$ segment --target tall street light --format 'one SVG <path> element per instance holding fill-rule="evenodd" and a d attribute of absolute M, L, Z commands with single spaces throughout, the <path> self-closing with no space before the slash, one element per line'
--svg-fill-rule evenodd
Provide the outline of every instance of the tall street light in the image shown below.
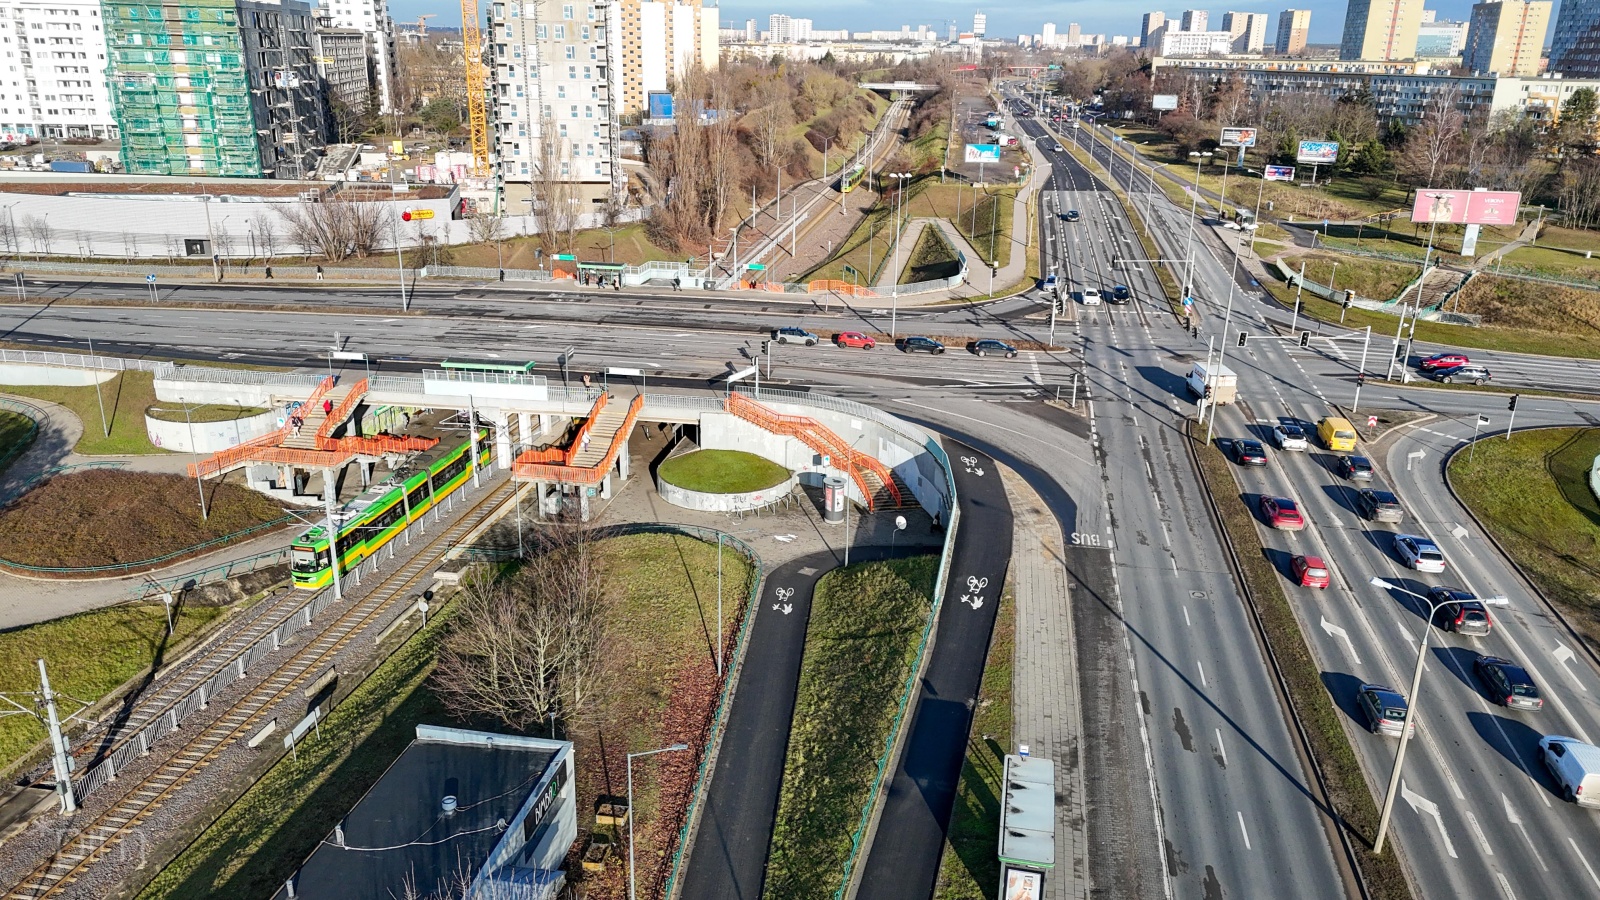
<path fill-rule="evenodd" d="M 1187 256 L 1188 262 L 1182 295 L 1186 298 L 1191 296 L 1192 280 L 1194 266 L 1193 249 L 1198 206 L 1199 190 L 1199 179 L 1201 172 L 1201 167 L 1206 159 L 1212 157 L 1213 153 L 1192 151 L 1188 155 L 1196 161 L 1196 173 L 1192 200 Z"/>
<path fill-rule="evenodd" d="M 672 745 L 658 749 L 627 754 L 628 824 L 628 860 L 629 900 L 636 900 L 634 850 L 634 821 L 636 817 L 633 802 L 633 786 L 632 771 L 634 758 L 662 753 L 688 750 L 688 744 L 677 743 Z"/>
<path fill-rule="evenodd" d="M 1410 736 L 1418 716 L 1420 683 L 1427 646 L 1431 632 L 1434 615 L 1439 606 L 1453 601 L 1449 597 L 1436 604 L 1429 601 L 1427 597 L 1405 589 L 1394 583 L 1375 576 L 1368 581 L 1373 586 L 1406 594 L 1419 600 L 1430 608 L 1423 624 L 1408 700 L 1409 706 L 1406 725 L 1402 729 L 1381 812 L 1380 821 L 1373 849 L 1374 854 L 1381 854 L 1384 844 L 1396 793 L 1401 777 L 1403 763 Z M 1485 603 L 1502 606 L 1509 605 L 1506 597 L 1478 598 Z"/>
<path fill-rule="evenodd" d="M 203 476 L 197 466 L 196 473 L 197 486 L 199 493 L 200 505 L 203 521 L 208 521 L 208 513 L 203 485 Z M 178 397 L 183 406 L 191 451 L 196 452 L 189 405 L 183 397 Z"/>
<path fill-rule="evenodd" d="M 912 177 L 912 173 L 886 173 L 886 177 L 895 179 L 897 183 L 894 224 L 895 230 L 895 243 L 893 259 L 891 266 L 892 287 L 891 320 L 891 339 L 897 339 L 897 295 L 900 274 L 898 268 L 898 253 L 900 246 L 900 236 L 901 230 L 900 215 L 903 209 L 905 182 Z"/>

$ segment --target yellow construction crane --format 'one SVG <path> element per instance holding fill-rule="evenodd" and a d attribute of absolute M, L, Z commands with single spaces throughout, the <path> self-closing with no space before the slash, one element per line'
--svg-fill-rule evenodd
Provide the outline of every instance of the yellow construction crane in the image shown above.
<path fill-rule="evenodd" d="M 466 88 L 471 150 L 473 158 L 469 173 L 476 177 L 487 177 L 489 173 L 489 140 L 486 105 L 487 73 L 482 58 L 482 43 L 477 0 L 461 0 Z"/>

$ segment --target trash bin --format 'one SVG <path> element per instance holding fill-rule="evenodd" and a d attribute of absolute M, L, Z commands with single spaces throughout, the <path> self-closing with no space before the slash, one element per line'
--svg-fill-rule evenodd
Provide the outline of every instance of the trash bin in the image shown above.
<path fill-rule="evenodd" d="M 847 480 L 841 476 L 832 475 L 824 477 L 824 521 L 829 524 L 840 524 L 844 522 L 847 499 Z"/>

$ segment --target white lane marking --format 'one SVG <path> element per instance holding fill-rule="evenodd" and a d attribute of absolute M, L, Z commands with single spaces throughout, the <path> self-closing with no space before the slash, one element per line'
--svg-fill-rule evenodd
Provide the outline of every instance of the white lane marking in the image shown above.
<path fill-rule="evenodd" d="M 1459 858 L 1451 840 L 1449 833 L 1443 821 L 1436 803 L 1410 790 L 1403 779 L 1401 785 L 1401 796 L 1415 812 L 1432 817 L 1436 823 L 1446 851 L 1453 860 Z"/>
<path fill-rule="evenodd" d="M 1185 621 L 1187 627 L 1192 627 L 1192 623 L 1190 619 L 1189 613 L 1186 605 L 1184 605 L 1183 610 Z"/>
<path fill-rule="evenodd" d="M 1205 674 L 1203 666 L 1203 663 L 1197 660 L 1197 665 L 1203 686 L 1209 687 Z"/>
<path fill-rule="evenodd" d="M 1217 747 L 1222 759 L 1222 765 L 1227 766 L 1227 755 L 1220 732 L 1220 728 L 1214 730 L 1217 741 Z"/>
<path fill-rule="evenodd" d="M 1600 877 L 1597 877 L 1595 872 L 1588 862 L 1585 854 L 1578 846 L 1573 838 L 1568 837 L 1569 844 L 1592 879 L 1595 883 L 1597 887 L 1600 887 Z"/>
<path fill-rule="evenodd" d="M 1356 665 L 1361 665 L 1361 660 L 1354 647 L 1351 639 L 1345 629 L 1331 623 L 1323 616 L 1321 620 L 1321 626 L 1326 633 L 1342 640 L 1345 644 L 1349 653 Z"/>
<path fill-rule="evenodd" d="M 1492 847 L 1474 814 L 1470 810 L 1465 812 L 1469 825 L 1484 851 L 1486 856 L 1493 856 L 1494 852 Z"/>
<path fill-rule="evenodd" d="M 1238 818 L 1239 824 L 1245 843 L 1247 850 L 1252 848 L 1245 822 L 1242 815 L 1242 811 L 1236 811 Z"/>
<path fill-rule="evenodd" d="M 1516 900 L 1516 896 L 1512 891 L 1509 883 L 1504 874 L 1497 871 L 1496 876 L 1500 884 L 1503 894 L 1510 900 Z"/>
<path fill-rule="evenodd" d="M 1557 648 L 1552 655 L 1559 662 L 1564 673 L 1583 691 L 1587 692 L 1587 688 L 1579 677 L 1568 667 L 1568 663 L 1575 657 L 1574 651 L 1565 645 L 1558 643 Z"/>

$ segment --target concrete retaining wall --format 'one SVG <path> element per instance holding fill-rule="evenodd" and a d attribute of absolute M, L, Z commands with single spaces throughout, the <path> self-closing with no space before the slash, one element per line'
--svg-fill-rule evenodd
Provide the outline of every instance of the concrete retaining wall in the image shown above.
<path fill-rule="evenodd" d="M 168 421 L 155 418 L 147 414 L 145 420 L 149 440 L 157 447 L 176 452 L 212 453 L 233 447 L 243 442 L 265 434 L 278 426 L 278 419 L 281 414 L 275 409 L 261 414 L 234 420 L 215 422 L 196 422 L 191 425 L 183 421 Z"/>
<path fill-rule="evenodd" d="M 13 385 L 87 386 L 108 381 L 119 373 L 115 371 L 69 368 L 37 365 L 0 363 L 0 384 Z"/>
<path fill-rule="evenodd" d="M 657 489 L 662 499 L 673 505 L 689 509 L 712 512 L 731 512 L 752 511 L 772 505 L 790 494 L 799 482 L 798 476 L 792 475 L 787 480 L 778 485 L 758 491 L 732 494 L 706 493 L 689 490 L 657 478 Z"/>

